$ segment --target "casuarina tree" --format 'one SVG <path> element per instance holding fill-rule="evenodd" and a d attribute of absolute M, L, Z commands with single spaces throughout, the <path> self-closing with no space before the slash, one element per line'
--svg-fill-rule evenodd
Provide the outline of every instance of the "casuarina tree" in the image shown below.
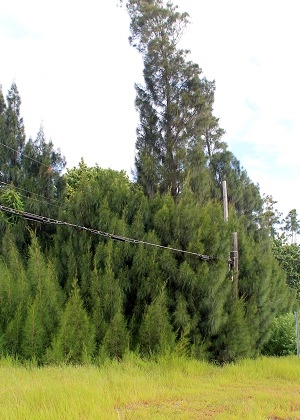
<path fill-rule="evenodd" d="M 198 65 L 188 60 L 188 51 L 177 46 L 188 23 L 188 14 L 179 12 L 170 1 L 165 4 L 162 0 L 129 0 L 126 5 L 131 21 L 130 27 L 131 33 L 130 42 L 142 55 L 144 63 L 144 85 L 136 84 L 136 107 L 140 115 L 140 121 L 137 131 L 135 166 L 137 180 L 142 186 L 147 195 L 151 198 L 157 192 L 163 193 L 170 191 L 175 199 L 180 193 L 186 176 L 190 169 L 191 156 L 198 153 L 203 154 L 204 147 L 197 147 L 205 143 L 211 154 L 212 147 L 208 142 L 209 132 L 214 134 L 210 136 L 211 141 L 217 142 L 217 137 L 222 135 L 222 130 L 219 130 L 218 121 L 212 115 L 212 108 L 215 84 L 200 76 L 202 72 Z"/>

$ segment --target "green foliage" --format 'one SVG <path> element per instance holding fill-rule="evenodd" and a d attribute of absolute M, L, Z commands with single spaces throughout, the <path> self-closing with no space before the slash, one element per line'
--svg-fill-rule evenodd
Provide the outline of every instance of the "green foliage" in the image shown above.
<path fill-rule="evenodd" d="M 25 142 L 25 134 L 23 120 L 20 115 L 21 99 L 15 82 L 13 82 L 6 98 L 8 105 L 4 104 L 3 98 L 2 94 L 1 104 L 2 112 L 1 120 L 0 141 L 2 144 L 0 148 L 0 161 L 1 181 L 7 184 L 13 183 L 17 184 L 21 176 L 21 155 Z"/>
<path fill-rule="evenodd" d="M 289 314 L 282 315 L 274 319 L 271 328 L 271 335 L 268 341 L 263 348 L 262 353 L 269 356 L 284 356 L 288 355 L 295 354 L 296 350 L 295 329 L 295 316 L 291 313 L 287 313 Z"/>
<path fill-rule="evenodd" d="M 32 359 L 40 360 L 45 352 L 46 331 L 43 324 L 42 310 L 37 299 L 28 307 L 27 315 L 25 320 L 23 333 L 24 337 L 22 341 L 22 353 L 25 358 Z"/>
<path fill-rule="evenodd" d="M 298 220 L 298 215 L 296 209 L 292 209 L 288 214 L 284 220 L 283 222 L 284 224 L 283 229 L 288 238 L 290 238 L 291 243 L 294 244 L 296 241 L 297 236 L 300 232 L 300 220 Z"/>
<path fill-rule="evenodd" d="M 60 320 L 60 325 L 57 334 L 53 340 L 51 348 L 47 350 L 46 361 L 49 362 L 59 363 L 64 362 L 76 364 L 87 362 L 92 357 L 94 350 L 94 329 L 83 306 L 83 304 L 76 281 L 74 281 L 72 291 Z"/>
<path fill-rule="evenodd" d="M 22 181 L 20 186 L 24 189 L 30 199 L 26 199 L 26 210 L 33 213 L 40 213 L 44 215 L 50 215 L 55 218 L 58 213 L 58 204 L 64 188 L 64 183 L 61 174 L 66 165 L 65 159 L 61 154 L 60 150 L 55 151 L 52 141 L 47 142 L 45 136 L 43 127 L 41 124 L 35 140 L 29 139 L 25 144 L 23 149 L 22 172 Z M 37 198 L 36 194 L 40 195 Z"/>
<path fill-rule="evenodd" d="M 0 194 L 1 204 L 14 210 L 18 211 L 22 211 L 24 208 L 24 206 L 19 193 L 18 193 L 12 185 L 6 188 L 0 189 Z M 12 225 L 16 223 L 19 219 L 18 215 L 12 214 L 2 214 L 2 212 L 0 216 L 2 220 L 3 220 L 7 223 Z"/>
<path fill-rule="evenodd" d="M 61 314 L 63 302 L 63 296 L 58 283 L 57 277 L 50 262 L 46 263 L 36 237 L 32 231 L 31 236 L 32 242 L 29 248 L 29 256 L 27 270 L 27 275 L 32 303 L 29 300 L 28 310 L 25 322 L 22 347 L 24 357 L 29 358 L 34 357 L 37 361 L 41 361 L 48 347 L 50 346 L 52 338 L 58 327 L 59 321 Z"/>
<path fill-rule="evenodd" d="M 20 112 L 21 99 L 14 83 L 5 101 L 0 88 L 0 139 L 1 203 L 13 208 L 67 221 L 66 225 L 35 224 L 35 233 L 27 225 L 35 222 L 12 217 L 0 226 L 4 236 L 0 251 L 0 348 L 2 352 L 39 363 L 47 362 L 79 364 L 96 358 L 99 362 L 106 357 L 122 359 L 128 349 L 147 357 L 175 353 L 200 359 L 206 358 L 221 363 L 257 356 L 269 339 L 273 319 L 289 311 L 294 302 L 282 269 L 286 270 L 288 284 L 297 289 L 299 285 L 299 246 L 275 240 L 272 250 L 271 242 L 278 219 L 272 198 L 267 197 L 263 205 L 258 186 L 253 184 L 237 159 L 222 141 L 223 131 L 213 113 L 215 83 L 205 79 L 199 66 L 188 60 L 189 51 L 178 48 L 178 43 L 188 23 L 188 14 L 179 12 L 172 3 L 161 0 L 128 0 L 126 4 L 130 17 L 131 43 L 142 55 L 144 62 L 144 84 L 136 86 L 136 107 L 140 115 L 136 144 L 136 182 L 131 182 L 124 172 L 87 166 L 83 160 L 63 175 L 65 160 L 51 142 L 47 142 L 41 125 L 35 140 L 25 141 L 25 133 Z M 232 232 L 239 232 L 239 264 L 238 279 L 233 282 L 228 260 L 233 249 Z M 299 229 L 296 210 L 292 210 L 286 219 L 285 232 L 294 242 Z M 227 180 L 230 218 L 228 223 L 224 223 L 221 182 Z M 214 257 L 203 260 L 198 254 Z M 120 236 L 118 241 L 111 238 L 111 234 Z"/>
<path fill-rule="evenodd" d="M 260 223 L 269 230 L 270 235 L 274 238 L 277 236 L 277 227 L 281 224 L 281 220 L 282 213 L 281 213 L 275 208 L 274 207 L 277 202 L 273 200 L 273 197 L 269 195 L 264 195 L 263 198 L 263 212 L 260 216 Z"/>
<path fill-rule="evenodd" d="M 127 4 L 127 9 L 131 20 L 130 25 L 130 43 L 142 54 L 144 62 L 144 85 L 136 85 L 136 107 L 140 114 L 140 122 L 137 132 L 136 148 L 137 152 L 135 161 L 137 181 L 143 188 L 148 197 L 153 198 L 157 192 L 164 193 L 170 192 L 173 198 L 177 198 L 181 192 L 187 175 L 195 170 L 198 174 L 200 168 L 196 166 L 201 160 L 200 179 L 205 179 L 202 175 L 206 172 L 204 153 L 202 146 L 204 140 L 210 155 L 214 148 L 218 149 L 221 145 L 220 138 L 224 132 L 218 127 L 218 120 L 212 116 L 212 109 L 214 98 L 215 83 L 200 77 L 202 71 L 198 65 L 188 60 L 189 50 L 178 49 L 178 43 L 188 23 L 188 14 L 178 12 L 177 7 L 170 2 L 165 3 L 159 0 L 149 2 L 130 0 Z M 199 185 L 195 183 L 195 175 L 191 175 L 195 190 L 200 191 Z"/>
<path fill-rule="evenodd" d="M 282 237 L 276 237 L 273 241 L 273 252 L 282 269 L 283 269 L 286 274 L 286 281 L 289 286 L 296 291 L 298 298 L 300 293 L 300 245 L 295 243 L 290 244 Z"/>
<path fill-rule="evenodd" d="M 11 232 L 7 230 L 3 239 L 3 259 L 0 263 L 0 270 L 1 274 L 0 281 L 0 299 L 2 304 L 0 309 L 2 329 L 3 332 L 4 352 L 10 354 L 15 355 L 19 354 L 21 346 L 23 334 L 24 320 L 26 313 L 26 307 L 29 296 L 29 289 L 26 277 L 25 269 Z"/>
<path fill-rule="evenodd" d="M 249 178 L 246 171 L 241 166 L 237 158 L 228 150 L 221 150 L 213 155 L 210 160 L 210 169 L 214 182 L 212 186 L 212 194 L 215 198 L 220 199 L 222 198 L 221 194 L 222 188 L 221 190 L 222 181 L 226 180 L 227 183 L 228 199 L 229 204 L 233 206 L 238 215 L 243 217 L 246 227 L 256 220 L 262 209 L 262 200 L 259 191 L 259 187 L 252 182 Z"/>
<path fill-rule="evenodd" d="M 175 336 L 170 325 L 168 312 L 166 304 L 166 297 L 164 289 L 152 302 L 145 310 L 139 333 L 139 346 L 141 355 L 148 356 L 166 353 L 174 348 Z"/>
<path fill-rule="evenodd" d="M 22 211 L 24 207 L 24 206 L 21 199 L 19 194 L 18 194 L 13 187 L 11 188 L 7 188 L 1 191 L 1 200 L 4 205 L 18 211 Z"/>
<path fill-rule="evenodd" d="M 66 163 L 59 150 L 55 151 L 51 141 L 46 141 L 42 125 L 39 129 L 36 140 L 30 139 L 26 141 L 24 124 L 20 113 L 21 99 L 16 84 L 13 83 L 7 95 L 7 105 L 5 102 L 1 91 L 0 100 L 0 121 L 0 202 L 17 210 L 24 210 L 28 212 L 41 214 L 45 216 L 56 218 L 58 214 L 64 188 L 62 173 Z M 30 242 L 30 237 L 26 229 L 28 222 L 21 220 L 16 215 L 5 216 L 5 221 L 14 225 L 14 234 L 18 248 L 24 250 Z M 39 224 L 37 228 L 37 235 L 44 250 L 55 230 L 53 226 Z M 8 223 L 0 223 L 1 230 L 5 231 Z"/>
<path fill-rule="evenodd" d="M 109 325 L 103 341 L 103 348 L 106 353 L 112 358 L 117 358 L 115 359 L 121 360 L 125 352 L 129 346 L 129 334 L 126 325 L 126 321 L 122 313 L 118 311 L 113 318 Z"/>
<path fill-rule="evenodd" d="M 269 337 L 269 333 L 274 317 L 278 316 L 290 310 L 291 304 L 290 296 L 288 287 L 286 286 L 284 273 L 280 269 L 272 253 L 271 242 L 267 237 L 256 237 L 248 232 L 247 235 L 240 232 L 239 239 L 239 293 L 245 300 L 247 318 L 253 349 L 259 352 Z"/>
<path fill-rule="evenodd" d="M 212 341 L 210 348 L 210 359 L 219 363 L 228 363 L 251 356 L 251 352 L 252 348 L 251 343 L 251 338 L 245 316 L 244 302 L 233 295 L 231 297 L 227 302 L 225 308 L 226 312 L 226 316 L 224 324 Z"/>
<path fill-rule="evenodd" d="M 99 244 L 95 256 L 95 267 L 91 275 L 91 306 L 92 318 L 95 326 L 96 340 L 97 344 L 100 344 L 112 327 L 109 327 L 118 313 L 122 310 L 123 300 L 122 291 L 120 287 L 118 279 L 115 276 L 112 267 L 112 260 L 113 244 L 111 240 L 106 248 Z M 100 268 L 99 259 L 101 253 L 101 259 L 105 259 L 104 264 L 104 268 Z M 113 325 L 115 328 L 115 323 L 120 320 L 118 315 Z M 109 335 L 109 341 L 111 338 Z"/>

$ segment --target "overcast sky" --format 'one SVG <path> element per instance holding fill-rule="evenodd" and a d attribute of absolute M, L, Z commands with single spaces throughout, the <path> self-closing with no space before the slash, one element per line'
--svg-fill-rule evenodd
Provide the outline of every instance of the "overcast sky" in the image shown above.
<path fill-rule="evenodd" d="M 43 123 L 46 136 L 66 156 L 68 167 L 77 166 L 82 156 L 88 165 L 98 164 L 103 168 L 125 169 L 129 175 L 133 167 L 135 134 L 138 117 L 134 109 L 134 82 L 142 82 L 142 62 L 137 52 L 128 45 L 129 21 L 125 10 L 116 7 L 117 0 L 72 0 L 0 0 L 0 81 L 5 95 L 14 80 L 17 84 L 22 99 L 21 114 L 24 119 L 27 138 L 36 136 L 39 126 Z M 181 10 L 190 13 L 191 24 L 183 38 L 183 46 L 191 50 L 191 59 L 199 64 L 207 78 L 216 81 L 216 93 L 214 111 L 226 133 L 224 139 L 254 182 L 259 184 L 261 193 L 271 194 L 278 203 L 277 208 L 285 214 L 295 207 L 300 214 L 299 174 L 300 134 L 300 70 L 299 49 L 300 30 L 298 0 L 176 0 Z"/>

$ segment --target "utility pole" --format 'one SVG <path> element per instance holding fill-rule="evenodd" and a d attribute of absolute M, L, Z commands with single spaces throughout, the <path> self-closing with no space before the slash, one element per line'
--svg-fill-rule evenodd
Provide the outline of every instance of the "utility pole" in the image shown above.
<path fill-rule="evenodd" d="M 295 317 L 296 331 L 296 344 L 297 352 L 297 356 L 300 357 L 299 342 L 299 326 L 298 313 L 298 309 L 295 313 Z"/>
<path fill-rule="evenodd" d="M 222 181 L 223 195 L 223 199 L 224 217 L 224 222 L 228 222 L 228 205 L 227 190 L 227 186 L 226 181 Z"/>
<path fill-rule="evenodd" d="M 233 235 L 233 243 L 234 247 L 233 254 L 233 275 L 232 280 L 237 293 L 238 291 L 238 236 L 237 232 L 234 232 Z"/>
<path fill-rule="evenodd" d="M 232 281 L 237 293 L 238 291 L 238 236 L 237 232 L 233 232 L 233 250 L 230 254 L 229 261 L 230 262 L 229 269 L 233 269 Z M 227 184 L 225 180 L 223 182 L 222 180 L 223 200 L 224 218 L 224 222 L 227 223 L 228 221 L 228 205 L 227 188 Z"/>
<path fill-rule="evenodd" d="M 227 184 L 225 179 L 224 181 L 222 181 L 223 202 L 224 220 L 225 223 L 228 223 L 228 205 L 227 188 Z M 228 262 L 228 271 L 230 272 L 232 268 L 232 264 L 231 253 L 229 253 Z"/>

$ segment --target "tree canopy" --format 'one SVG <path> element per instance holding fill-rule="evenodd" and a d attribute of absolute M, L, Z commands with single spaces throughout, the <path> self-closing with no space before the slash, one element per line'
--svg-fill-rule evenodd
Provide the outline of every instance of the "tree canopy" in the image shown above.
<path fill-rule="evenodd" d="M 0 225 L 2 236 L 0 248 L 0 352 L 24 359 L 34 359 L 41 363 L 70 363 L 101 362 L 106 357 L 121 359 L 126 351 L 133 351 L 147 357 L 173 352 L 196 358 L 222 363 L 259 355 L 271 336 L 274 320 L 294 308 L 299 280 L 299 248 L 295 242 L 299 223 L 296 210 L 290 211 L 283 225 L 291 244 L 277 236 L 276 226 L 279 219 L 272 197 L 261 197 L 259 187 L 252 182 L 238 160 L 222 140 L 224 132 L 213 112 L 215 82 L 205 79 L 199 66 L 188 59 L 189 52 L 178 47 L 188 21 L 188 14 L 180 12 L 172 3 L 161 0 L 128 0 L 126 5 L 130 18 L 130 43 L 142 55 L 144 63 L 144 84 L 136 85 L 136 107 L 140 116 L 136 137 L 135 180 L 130 180 L 125 172 L 88 166 L 82 159 L 78 166 L 64 171 L 66 161 L 51 141 L 47 141 L 42 125 L 35 140 L 27 140 L 20 110 L 21 100 L 15 82 L 5 99 L 0 89 Z M 224 221 L 221 183 L 227 180 L 229 204 L 229 221 Z M 238 232 L 239 273 L 232 268 L 233 232 Z"/>

